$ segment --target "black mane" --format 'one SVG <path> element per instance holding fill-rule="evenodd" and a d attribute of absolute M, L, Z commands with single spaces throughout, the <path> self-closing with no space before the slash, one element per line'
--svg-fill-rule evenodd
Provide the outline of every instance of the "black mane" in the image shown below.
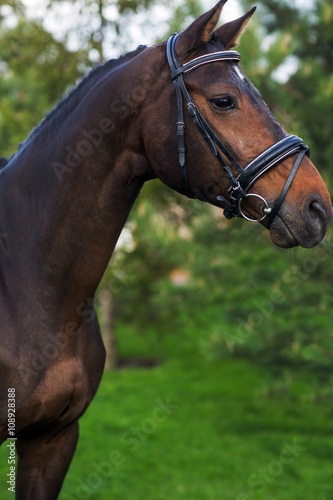
<path fill-rule="evenodd" d="M 61 116 L 62 112 L 66 117 L 73 111 L 82 99 L 82 92 L 87 84 L 93 83 L 95 81 L 103 74 L 108 72 L 114 69 L 130 60 L 147 48 L 146 46 L 140 45 L 137 49 L 115 59 L 111 59 L 100 65 L 94 68 L 85 76 L 82 79 L 77 86 L 73 87 L 63 98 L 45 117 L 31 132 L 28 136 L 26 140 L 19 145 L 18 150 L 10 159 L 11 159 L 35 137 L 40 132 L 42 128 L 58 115 Z M 9 160 L 1 162 L 0 159 L 0 169 L 6 165 Z"/>

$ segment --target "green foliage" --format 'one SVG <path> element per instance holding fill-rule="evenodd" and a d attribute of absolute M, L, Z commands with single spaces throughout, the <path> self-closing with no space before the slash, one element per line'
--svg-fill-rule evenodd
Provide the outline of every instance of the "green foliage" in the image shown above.
<path fill-rule="evenodd" d="M 315 250 L 301 250 L 281 251 L 272 246 L 261 227 L 237 221 L 225 222 L 219 212 L 197 202 L 187 201 L 182 204 L 182 211 L 171 199 L 163 209 L 156 210 L 156 204 L 148 200 L 143 192 L 132 215 L 137 225 L 134 231 L 134 250 L 122 253 L 121 261 L 111 261 L 109 273 L 123 272 L 122 288 L 113 289 L 116 305 L 116 320 L 122 356 L 137 354 L 145 356 L 170 357 L 196 354 L 207 358 L 223 358 L 229 355 L 250 357 L 258 362 L 280 369 L 284 367 L 306 367 L 310 370 L 320 370 L 329 377 L 332 360 L 331 313 L 333 302 L 329 287 L 333 276 L 333 241 L 330 237 Z M 184 278 L 180 284 L 174 280 L 174 271 Z M 109 274 L 105 279 L 114 284 Z"/>
<path fill-rule="evenodd" d="M 132 11 L 136 13 L 141 8 L 147 8 L 157 0 L 117 0 L 116 2 L 112 0 L 80 0 L 80 9 L 81 13 L 83 13 L 92 7 L 102 13 L 104 9 L 105 9 L 116 4 L 117 9 L 120 14 L 124 14 L 128 10 Z M 48 0 L 49 7 L 56 3 L 63 3 L 67 0 Z M 78 1 L 76 0 L 70 0 L 73 3 Z"/>
<path fill-rule="evenodd" d="M 160 40 L 164 40 L 168 37 L 170 33 L 179 31 L 180 29 L 184 29 L 191 21 L 197 17 L 202 14 L 202 5 L 200 0 L 189 0 L 179 4 L 175 3 L 175 6 L 173 10 L 173 14 L 170 20 L 168 28 L 168 32 L 160 36 Z"/>
<path fill-rule="evenodd" d="M 132 28 L 135 23 L 137 29 L 141 29 L 143 36 L 148 35 L 149 40 L 143 38 L 140 44 L 150 44 L 152 31 L 159 40 L 163 40 L 170 34 L 170 30 L 178 30 L 203 12 L 200 0 L 189 0 L 180 3 L 176 0 L 122 0 L 48 0 L 49 9 L 54 8 L 57 4 L 72 3 L 78 13 L 75 25 L 76 38 L 80 39 L 83 45 L 95 51 L 95 59 L 102 63 L 106 58 L 111 40 L 119 55 L 128 50 L 133 50 L 131 43 L 133 32 Z M 165 31 L 165 23 L 163 19 L 166 11 L 170 11 L 170 19 L 167 33 L 163 33 L 158 27 L 162 25 Z"/>
<path fill-rule="evenodd" d="M 0 31 L 0 98 L 1 102 L 0 113 L 0 131 L 1 155 L 9 155 L 15 152 L 19 143 L 24 140 L 30 130 L 40 122 L 43 116 L 62 96 L 64 92 L 82 73 L 82 63 L 80 71 L 80 64 L 84 59 L 84 53 L 80 51 L 76 52 L 69 51 L 63 43 L 57 41 L 38 23 L 25 20 L 21 18 L 16 27 L 11 29 L 5 28 Z"/>
<path fill-rule="evenodd" d="M 260 56 L 252 72 L 264 75 L 264 81 L 255 82 L 270 106 L 284 126 L 293 133 L 300 135 L 310 146 L 312 153 L 312 159 L 321 171 L 331 178 L 330 164 L 333 151 L 332 147 L 333 121 L 333 82 L 332 78 L 333 61 L 332 57 L 333 37 L 332 28 L 333 10 L 332 3 L 327 0 L 313 0 L 310 9 L 299 8 L 287 1 L 273 0 L 261 0 L 257 11 L 260 25 L 271 37 L 262 36 L 259 51 L 264 57 L 265 70 L 260 72 Z M 279 68 L 282 75 L 286 70 L 283 65 L 289 56 L 294 56 L 293 73 L 289 78 L 286 74 L 285 81 L 281 86 L 275 79 L 274 70 Z M 250 25 L 248 32 L 255 28 Z M 246 0 L 244 4 L 248 6 L 250 2 Z M 267 39 L 272 43 L 267 46 Z"/>
<path fill-rule="evenodd" d="M 126 31 L 127 25 L 126 20 L 129 15 L 138 13 L 148 8 L 154 4 L 156 0 L 117 0 L 116 2 L 112 0 L 69 0 L 75 8 L 77 13 L 77 17 L 75 21 L 75 26 L 76 38 L 80 39 L 81 45 L 88 49 L 97 51 L 98 57 L 98 62 L 101 63 L 105 60 L 105 46 L 108 42 L 110 33 L 118 37 L 118 44 L 122 30 Z M 68 0 L 52 0 L 48 0 L 48 6 L 50 10 L 58 4 L 68 3 Z"/>
<path fill-rule="evenodd" d="M 24 9 L 22 1 L 18 0 L 0 0 L 0 21 L 1 19 L 2 21 L 5 16 L 2 11 L 4 6 L 8 8 L 9 7 L 13 12 L 22 14 L 24 11 Z"/>

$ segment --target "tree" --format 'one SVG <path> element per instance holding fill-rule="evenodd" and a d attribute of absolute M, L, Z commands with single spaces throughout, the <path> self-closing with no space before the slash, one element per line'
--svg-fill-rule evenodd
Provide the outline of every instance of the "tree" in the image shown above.
<path fill-rule="evenodd" d="M 2 24 L 0 32 L 0 127 L 1 155 L 9 155 L 15 152 L 19 143 L 24 140 L 30 130 L 40 122 L 42 117 L 62 96 L 65 91 L 79 77 L 83 74 L 85 68 L 82 62 L 87 54 L 83 51 L 73 52 L 67 49 L 65 44 L 54 39 L 54 37 L 43 28 L 39 22 L 26 20 L 21 11 L 18 16 L 16 28 L 7 28 Z"/>
<path fill-rule="evenodd" d="M 83 45 L 95 52 L 94 62 L 102 63 L 110 52 L 109 45 L 118 46 L 118 55 L 133 49 L 132 31 L 134 27 L 136 32 L 140 27 L 143 34 L 141 44 L 153 43 L 165 34 L 161 32 L 161 19 L 169 16 L 168 25 L 171 30 L 178 30 L 186 19 L 193 18 L 202 13 L 201 0 L 192 0 L 184 1 L 181 5 L 175 0 L 164 0 L 157 2 L 157 0 L 52 0 L 47 0 L 50 10 L 59 4 L 71 3 L 78 13 L 72 29 Z M 160 15 L 163 10 L 163 16 Z"/>
<path fill-rule="evenodd" d="M 273 42 L 265 53 L 265 45 L 260 50 L 264 52 L 271 77 L 270 82 L 274 91 L 270 94 L 264 90 L 263 93 L 269 104 L 280 101 L 279 117 L 287 128 L 302 136 L 311 148 L 312 158 L 314 162 L 326 176 L 330 175 L 329 166 L 333 152 L 333 60 L 332 56 L 333 44 L 333 33 L 332 29 L 333 15 L 333 9 L 332 2 L 325 0 L 313 0 L 311 8 L 299 8 L 285 0 L 261 0 L 259 11 L 260 22 L 265 29 L 264 35 L 262 39 L 267 41 L 267 35 Z M 285 78 L 281 85 L 276 79 L 276 68 L 285 73 Z M 287 73 L 286 64 L 288 60 L 292 68 L 291 75 Z M 274 57 L 276 61 L 275 68 L 271 71 Z M 249 1 L 245 0 L 245 5 L 249 5 Z"/>
<path fill-rule="evenodd" d="M 22 14 L 24 10 L 23 3 L 19 0 L 0 0 L 0 22 L 2 23 L 6 17 L 12 13 L 16 13 L 16 14 L 20 13 Z"/>

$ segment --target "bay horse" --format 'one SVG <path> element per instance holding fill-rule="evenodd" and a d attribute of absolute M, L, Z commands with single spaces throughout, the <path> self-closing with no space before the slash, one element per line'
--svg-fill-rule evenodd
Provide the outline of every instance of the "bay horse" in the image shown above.
<path fill-rule="evenodd" d="M 183 32 L 171 36 L 168 41 L 148 48 L 140 46 L 137 50 L 93 70 L 34 130 L 0 173 L 0 250 L 1 414 L 1 442 L 12 443 L 10 439 L 15 439 L 18 461 L 16 482 L 12 489 L 19 500 L 53 500 L 57 498 L 77 444 L 79 419 L 94 397 L 103 372 L 105 353 L 94 308 L 94 295 L 133 204 L 144 182 L 156 177 L 176 191 L 224 209 L 226 217 L 236 216 L 258 221 L 266 227 L 274 244 L 286 248 L 298 245 L 309 248 L 319 244 L 325 236 L 332 213 L 330 196 L 321 177 L 309 158 L 308 148 L 298 137 L 287 134 L 270 112 L 258 92 L 244 74 L 239 64 L 240 55 L 234 49 L 254 9 L 238 19 L 216 28 L 225 0 L 221 0 L 209 11 L 198 18 Z"/>

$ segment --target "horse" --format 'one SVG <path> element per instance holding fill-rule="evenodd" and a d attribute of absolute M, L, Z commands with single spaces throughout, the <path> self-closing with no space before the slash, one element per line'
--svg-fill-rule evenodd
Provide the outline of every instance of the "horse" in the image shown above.
<path fill-rule="evenodd" d="M 105 352 L 94 307 L 94 295 L 134 202 L 145 182 L 156 178 L 180 193 L 224 209 L 226 218 L 239 217 L 259 221 L 269 232 L 272 242 L 281 248 L 314 247 L 324 239 L 332 214 L 330 196 L 320 175 L 310 160 L 308 148 L 298 136 L 288 135 L 269 110 L 259 93 L 245 75 L 239 64 L 240 56 L 234 49 L 255 8 L 235 20 L 217 27 L 225 0 L 221 0 L 210 10 L 196 19 L 182 32 L 172 35 L 168 41 L 149 47 L 143 47 L 93 69 L 38 125 L 0 171 L 0 247 L 1 403 L 0 438 L 10 447 L 16 445 L 18 463 L 11 470 L 16 476 L 12 489 L 19 500 L 53 500 L 57 498 L 76 448 L 80 418 L 94 397 L 102 376 Z"/>

